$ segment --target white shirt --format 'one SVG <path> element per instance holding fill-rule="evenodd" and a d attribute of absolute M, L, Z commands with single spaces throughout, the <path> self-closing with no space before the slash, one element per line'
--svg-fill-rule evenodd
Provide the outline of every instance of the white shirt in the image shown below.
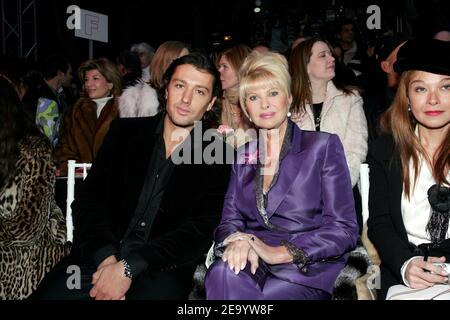
<path fill-rule="evenodd" d="M 98 99 L 93 99 L 97 106 L 96 112 L 97 116 L 97 120 L 98 119 L 104 106 L 105 106 L 107 102 L 113 98 L 113 96 L 111 96 L 107 97 Z"/>
<path fill-rule="evenodd" d="M 430 187 L 436 183 L 433 177 L 430 169 L 423 157 L 419 157 L 420 163 L 416 186 L 414 188 L 414 169 L 412 159 L 409 163 L 410 181 L 410 192 L 411 196 L 409 200 L 407 199 L 404 190 L 402 193 L 401 210 L 403 221 L 408 237 L 408 241 L 416 245 L 423 243 L 430 243 L 431 239 L 429 235 L 426 231 L 426 226 L 429 220 L 431 213 L 431 205 L 429 204 L 427 191 Z M 406 280 L 405 275 L 406 269 L 410 261 L 417 257 L 413 257 L 404 263 L 401 269 L 401 273 L 404 283 L 408 286 L 410 285 Z M 449 233 L 447 229 L 446 239 L 449 237 Z M 450 177 L 450 172 L 447 176 L 447 181 Z"/>

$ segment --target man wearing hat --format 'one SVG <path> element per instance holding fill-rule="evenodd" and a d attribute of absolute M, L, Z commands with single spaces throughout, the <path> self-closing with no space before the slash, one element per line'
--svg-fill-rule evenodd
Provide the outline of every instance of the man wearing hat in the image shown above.
<path fill-rule="evenodd" d="M 422 40 L 412 40 L 407 42 L 398 52 L 397 57 L 397 61 L 394 66 L 394 70 L 398 73 L 410 70 L 418 70 L 438 74 L 449 75 L 450 65 L 450 42 L 447 42 L 435 39 L 424 39 Z"/>
<path fill-rule="evenodd" d="M 397 59 L 397 54 L 400 48 L 404 45 L 407 40 L 407 38 L 401 34 L 389 36 L 384 38 L 376 56 L 377 58 L 376 75 L 373 84 L 369 86 L 363 95 L 364 103 L 364 108 L 368 122 L 369 136 L 369 142 L 378 136 L 378 120 L 382 113 L 388 109 L 392 102 L 396 92 L 399 80 L 399 75 L 394 70 L 393 66 Z"/>

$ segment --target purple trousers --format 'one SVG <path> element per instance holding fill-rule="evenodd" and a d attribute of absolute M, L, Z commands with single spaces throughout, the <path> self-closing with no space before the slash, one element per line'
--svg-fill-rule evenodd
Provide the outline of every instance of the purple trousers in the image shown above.
<path fill-rule="evenodd" d="M 329 300 L 332 296 L 325 291 L 281 280 L 268 273 L 263 264 L 258 269 L 255 275 L 251 274 L 249 264 L 237 275 L 229 268 L 228 263 L 218 259 L 208 270 L 205 281 L 206 295 L 207 300 Z"/>

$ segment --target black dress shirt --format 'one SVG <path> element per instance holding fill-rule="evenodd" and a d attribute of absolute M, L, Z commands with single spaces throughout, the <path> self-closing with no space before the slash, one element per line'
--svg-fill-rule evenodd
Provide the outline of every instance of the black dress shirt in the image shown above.
<path fill-rule="evenodd" d="M 165 143 L 163 137 L 163 128 L 164 118 L 161 118 L 157 126 L 155 133 L 155 146 L 153 150 L 150 163 L 147 172 L 144 183 L 134 215 L 129 225 L 126 233 L 121 241 L 121 245 L 119 258 L 127 258 L 134 248 L 139 247 L 148 240 L 153 221 L 159 209 L 165 191 L 167 187 L 175 165 L 171 160 L 171 157 L 166 158 L 166 154 Z M 134 274 L 142 272 L 148 266 L 143 259 L 133 259 L 133 261 L 128 261 Z"/>

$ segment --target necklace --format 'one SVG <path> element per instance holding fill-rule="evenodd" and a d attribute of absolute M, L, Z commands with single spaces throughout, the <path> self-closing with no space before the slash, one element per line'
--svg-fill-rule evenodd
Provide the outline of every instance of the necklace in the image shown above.
<path fill-rule="evenodd" d="M 313 104 L 312 107 L 314 108 L 312 108 L 314 116 L 315 127 L 316 131 L 318 131 L 320 127 L 321 119 L 321 114 L 322 110 L 323 102 L 321 103 Z"/>

